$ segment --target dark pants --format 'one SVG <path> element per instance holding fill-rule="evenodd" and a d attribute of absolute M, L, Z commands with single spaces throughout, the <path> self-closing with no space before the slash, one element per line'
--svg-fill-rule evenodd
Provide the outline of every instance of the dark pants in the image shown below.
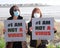
<path fill-rule="evenodd" d="M 13 48 L 22 48 L 22 43 L 20 42 L 14 42 L 13 44 Z"/>
<path fill-rule="evenodd" d="M 32 47 L 36 47 L 37 42 L 35 41 L 37 40 L 31 40 L 30 43 L 31 48 Z"/>
<path fill-rule="evenodd" d="M 32 47 L 36 47 L 37 43 L 37 40 L 32 40 L 32 34 L 31 32 L 30 39 L 30 46 Z"/>
<path fill-rule="evenodd" d="M 36 48 L 47 48 L 46 45 L 40 45 Z"/>

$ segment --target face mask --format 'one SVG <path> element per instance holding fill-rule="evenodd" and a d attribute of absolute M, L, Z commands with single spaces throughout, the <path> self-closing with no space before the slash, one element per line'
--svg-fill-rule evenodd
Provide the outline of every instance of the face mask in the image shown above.
<path fill-rule="evenodd" d="M 19 11 L 14 11 L 14 16 L 19 16 Z"/>
<path fill-rule="evenodd" d="M 41 17 L 40 16 L 40 14 L 38 13 L 34 13 L 34 17 L 37 18 Z"/>

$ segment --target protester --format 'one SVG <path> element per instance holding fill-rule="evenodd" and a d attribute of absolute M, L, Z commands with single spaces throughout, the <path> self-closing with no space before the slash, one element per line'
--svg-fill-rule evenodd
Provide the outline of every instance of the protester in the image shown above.
<path fill-rule="evenodd" d="M 37 47 L 44 48 L 42 47 L 46 48 L 46 44 L 49 42 L 46 40 L 32 40 L 32 18 L 42 18 L 42 14 L 40 9 L 38 8 L 34 8 L 32 12 L 32 14 L 30 22 L 28 24 L 28 34 L 29 34 L 31 39 L 30 40 L 30 46 L 33 48 L 39 48 Z M 43 42 L 43 43 L 42 44 L 42 42 Z"/>
<path fill-rule="evenodd" d="M 10 8 L 10 15 L 12 16 L 7 19 L 7 20 L 22 20 L 23 18 L 22 16 L 20 16 L 20 10 L 19 10 L 19 7 L 17 5 L 15 5 Z M 28 48 L 25 46 L 26 45 L 26 42 L 17 41 L 17 42 L 8 42 L 6 43 L 6 48 Z M 23 46 L 24 45 L 24 46 Z"/>
<path fill-rule="evenodd" d="M 32 25 L 32 18 L 42 18 L 42 13 L 40 9 L 38 8 L 34 8 L 32 12 L 31 19 L 29 23 L 28 24 L 28 33 L 30 36 L 30 44 L 31 48 L 47 48 L 46 44 L 48 44 L 48 41 L 46 40 L 32 40 L 32 28 L 33 30 Z M 55 27 L 54 28 L 54 33 L 58 32 L 57 31 Z"/>

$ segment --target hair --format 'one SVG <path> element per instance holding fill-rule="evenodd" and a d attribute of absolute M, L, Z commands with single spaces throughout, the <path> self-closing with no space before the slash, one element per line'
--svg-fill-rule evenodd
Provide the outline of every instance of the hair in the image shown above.
<path fill-rule="evenodd" d="M 35 11 L 39 10 L 40 12 L 40 17 L 42 17 L 42 14 L 40 9 L 38 8 L 34 8 L 32 12 L 31 19 L 35 17 L 34 16 Z"/>
<path fill-rule="evenodd" d="M 13 5 L 10 9 L 9 12 L 12 17 L 14 16 L 13 10 L 14 12 L 14 7 L 19 7 L 17 5 Z M 19 9 L 19 11 L 20 11 L 20 10 Z"/>

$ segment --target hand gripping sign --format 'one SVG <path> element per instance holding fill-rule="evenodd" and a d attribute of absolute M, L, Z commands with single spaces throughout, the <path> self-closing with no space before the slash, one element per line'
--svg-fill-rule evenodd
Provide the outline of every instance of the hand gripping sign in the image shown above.
<path fill-rule="evenodd" d="M 26 41 L 26 31 L 25 33 L 26 28 L 25 21 L 23 20 L 6 20 L 5 19 L 4 24 L 6 30 L 5 35 L 5 41 L 8 42 L 21 41 Z"/>
<path fill-rule="evenodd" d="M 32 29 L 33 27 L 32 34 L 32 39 L 35 40 L 52 40 L 54 37 L 54 29 L 53 31 L 54 25 L 54 18 L 33 18 L 32 21 Z"/>

